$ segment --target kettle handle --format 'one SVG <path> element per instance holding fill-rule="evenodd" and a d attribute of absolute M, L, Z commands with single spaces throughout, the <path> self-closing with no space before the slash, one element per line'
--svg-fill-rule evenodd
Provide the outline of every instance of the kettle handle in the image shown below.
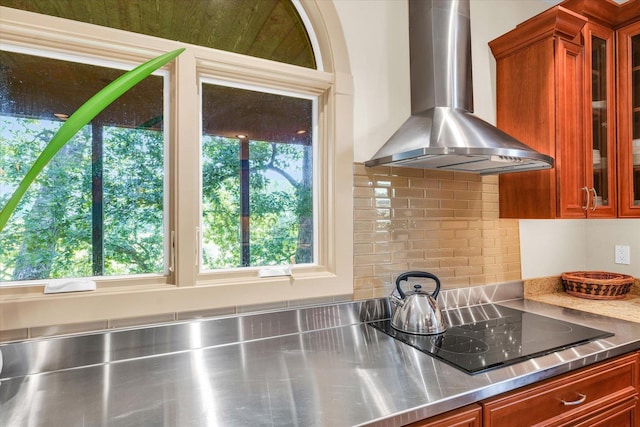
<path fill-rule="evenodd" d="M 435 300 L 439 293 L 441 284 L 439 278 L 432 274 L 428 272 L 418 271 L 410 271 L 401 274 L 397 277 L 396 282 L 396 287 L 402 299 L 405 299 L 406 296 L 403 290 L 401 289 L 400 284 L 401 281 L 406 280 L 411 277 L 428 278 L 434 280 L 436 283 L 436 287 L 431 295 Z"/>

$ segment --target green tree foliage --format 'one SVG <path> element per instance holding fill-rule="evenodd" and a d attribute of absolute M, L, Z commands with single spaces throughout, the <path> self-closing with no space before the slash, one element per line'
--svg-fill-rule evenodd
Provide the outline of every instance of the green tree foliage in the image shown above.
<path fill-rule="evenodd" d="M 83 128 L 54 158 L 25 195 L 13 217 L 0 235 L 0 280 L 21 280 L 90 275 L 92 265 L 77 255 L 90 250 L 91 235 L 90 188 L 91 183 L 90 160 L 90 132 Z M 0 204 L 5 203 L 10 193 L 9 189 L 13 189 L 59 127 L 60 123 L 27 119 L 6 119 L 0 120 L 0 186 L 6 191 L 0 191 Z"/>
<path fill-rule="evenodd" d="M 92 128 L 87 125 L 52 159 L 27 192 L 0 236 L 0 281 L 92 276 L 92 221 L 91 158 Z M 103 127 L 102 131 L 103 147 L 104 225 L 104 275 L 159 273 L 163 272 L 164 176 L 164 146 L 162 130 Z M 285 264 L 293 257 L 297 263 L 312 262 L 312 216 L 310 147 L 284 143 L 250 142 L 250 240 L 251 266 Z M 202 212 L 203 217 L 204 265 L 211 269 L 240 267 L 240 169 L 238 140 L 206 135 L 203 140 L 203 189 Z M 0 117 L 0 205 L 4 204 L 27 169 L 62 123 L 53 121 Z"/>
<path fill-rule="evenodd" d="M 105 274 L 116 274 L 161 273 L 163 269 L 163 176 L 163 135 L 161 131 L 117 128 L 113 127 L 105 131 L 104 182 L 104 214 Z"/>
<path fill-rule="evenodd" d="M 202 206 L 202 218 L 203 224 L 202 237 L 205 247 L 203 254 L 203 263 L 210 268 L 222 268 L 237 267 L 239 263 L 240 244 L 239 233 L 240 228 L 239 157 L 239 148 L 238 141 L 219 137 L 204 136 L 202 148 L 202 176 L 203 183 Z M 213 250 L 206 250 L 209 246 Z"/>
<path fill-rule="evenodd" d="M 241 265 L 240 172 L 239 152 L 241 143 L 249 144 L 250 194 L 250 266 L 287 264 L 293 259 L 297 263 L 312 262 L 312 250 L 306 251 L 301 258 L 298 248 L 301 242 L 306 242 L 312 248 L 313 230 L 301 229 L 300 225 L 307 217 L 312 222 L 311 162 L 305 165 L 304 160 L 311 148 L 295 144 L 252 141 L 240 142 L 236 139 L 213 136 L 206 136 L 203 141 L 203 219 L 204 265 L 209 269 L 237 267 Z M 301 231 L 308 233 L 302 236 Z"/>
<path fill-rule="evenodd" d="M 91 126 L 86 126 L 54 156 L 21 201 L 16 212 L 0 235 L 0 281 L 92 276 L 92 217 Z M 105 156 L 103 181 L 104 191 L 104 275 L 162 272 L 163 210 L 163 137 L 160 131 L 113 128 L 103 128 Z M 29 165 L 50 139 L 60 123 L 6 118 L 0 122 L 0 166 L 4 191 L 0 191 L 0 203 L 4 202 L 23 175 L 20 170 Z"/>

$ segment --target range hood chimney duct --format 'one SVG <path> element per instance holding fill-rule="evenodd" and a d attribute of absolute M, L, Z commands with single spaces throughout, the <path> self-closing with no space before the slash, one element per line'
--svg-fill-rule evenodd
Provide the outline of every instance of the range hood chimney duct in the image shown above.
<path fill-rule="evenodd" d="M 539 153 L 483 120 L 473 115 L 473 96 L 471 64 L 470 13 L 469 0 L 409 0 L 409 20 L 411 99 L 412 115 L 392 136 L 371 160 L 365 162 L 365 166 L 389 165 L 427 169 L 439 169 L 478 173 L 483 175 L 544 169 L 553 167 L 553 159 L 547 155 Z"/>

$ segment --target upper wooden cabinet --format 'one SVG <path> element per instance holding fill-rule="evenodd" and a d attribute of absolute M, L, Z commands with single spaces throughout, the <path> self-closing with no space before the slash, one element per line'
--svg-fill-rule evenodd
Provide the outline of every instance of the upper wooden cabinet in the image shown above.
<path fill-rule="evenodd" d="M 617 31 L 618 85 L 618 144 L 619 192 L 619 217 L 640 217 L 640 22 L 635 22 Z"/>
<path fill-rule="evenodd" d="M 640 160 L 640 147 L 637 157 L 633 157 L 633 138 L 640 139 L 640 42 L 638 22 L 640 18 L 640 0 L 632 0 L 622 5 L 609 1 L 568 0 L 518 25 L 515 29 L 491 42 L 490 46 L 496 59 L 497 87 L 497 126 L 533 148 L 555 158 L 555 167 L 550 170 L 500 175 L 500 217 L 505 218 L 610 218 L 618 216 L 640 217 Z"/>

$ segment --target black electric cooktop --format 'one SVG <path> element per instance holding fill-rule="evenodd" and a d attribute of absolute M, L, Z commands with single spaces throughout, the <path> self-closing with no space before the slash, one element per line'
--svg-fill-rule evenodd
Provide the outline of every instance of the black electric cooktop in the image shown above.
<path fill-rule="evenodd" d="M 510 365 L 535 357 L 598 339 L 613 336 L 612 333 L 502 306 L 489 304 L 486 309 L 480 309 L 480 313 L 498 317 L 461 324 L 457 324 L 455 313 L 452 320 L 451 313 L 445 312 L 445 319 L 449 318 L 449 328 L 441 335 L 417 335 L 401 332 L 392 328 L 390 320 L 372 322 L 372 326 L 392 337 L 470 374 L 475 374 L 489 370 Z"/>

